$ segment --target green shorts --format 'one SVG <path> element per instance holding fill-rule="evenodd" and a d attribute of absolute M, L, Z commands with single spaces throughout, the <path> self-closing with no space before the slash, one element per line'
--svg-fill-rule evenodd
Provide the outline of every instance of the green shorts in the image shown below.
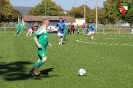
<path fill-rule="evenodd" d="M 37 52 L 38 54 L 38 58 L 41 59 L 45 57 L 46 57 L 46 49 L 44 48 L 40 48 L 36 47 Z"/>

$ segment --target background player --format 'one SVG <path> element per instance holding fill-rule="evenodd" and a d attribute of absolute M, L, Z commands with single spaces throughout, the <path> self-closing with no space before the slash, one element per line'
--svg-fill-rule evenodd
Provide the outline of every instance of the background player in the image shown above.
<path fill-rule="evenodd" d="M 86 33 L 86 26 L 84 22 L 82 26 L 83 35 L 87 34 Z"/>
<path fill-rule="evenodd" d="M 91 35 L 91 39 L 89 40 L 93 40 L 94 36 L 95 31 L 94 33 L 95 26 L 94 23 L 91 23 L 89 26 L 89 35 Z"/>
<path fill-rule="evenodd" d="M 30 24 L 29 25 L 26 36 L 28 37 L 28 35 L 32 36 L 33 29 L 32 31 L 33 26 L 33 22 Z"/>
<path fill-rule="evenodd" d="M 36 49 L 38 53 L 38 58 L 39 58 L 37 62 L 36 62 L 32 68 L 29 73 L 30 75 L 34 76 L 38 75 L 40 65 L 41 66 L 45 61 L 46 63 L 47 58 L 46 53 L 46 49 L 47 45 L 51 47 L 51 45 L 52 44 L 48 43 L 48 34 L 47 30 L 46 30 L 49 24 L 49 20 L 47 19 L 43 19 L 42 23 L 42 27 L 40 27 L 34 35 L 34 40 L 36 44 Z"/>
<path fill-rule="evenodd" d="M 19 21 L 16 26 L 16 31 L 14 35 L 16 36 L 20 36 L 20 34 L 19 34 L 21 29 L 21 25 Z"/>
<path fill-rule="evenodd" d="M 61 22 L 57 23 L 56 27 L 58 27 L 58 33 L 59 45 L 62 45 L 63 40 L 64 32 L 65 25 L 62 18 L 59 19 L 59 21 Z"/>
<path fill-rule="evenodd" d="M 65 26 L 64 30 L 64 34 L 63 39 L 66 40 L 66 36 L 68 33 L 68 24 L 65 18 L 64 22 Z"/>

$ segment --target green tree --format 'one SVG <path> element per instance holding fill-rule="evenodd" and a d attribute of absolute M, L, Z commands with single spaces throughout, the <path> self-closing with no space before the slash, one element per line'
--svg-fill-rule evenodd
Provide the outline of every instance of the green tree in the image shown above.
<path fill-rule="evenodd" d="M 97 21 L 96 20 L 96 9 L 91 9 L 88 14 L 87 17 L 87 21 L 88 23 L 93 22 Z M 98 7 L 98 22 L 104 24 L 105 22 L 104 13 L 103 8 Z"/>
<path fill-rule="evenodd" d="M 13 8 L 9 0 L 0 0 L 0 21 L 11 21 L 17 18 L 19 16 L 14 15 L 16 14 L 20 14 L 19 11 L 13 9 Z M 15 18 L 15 16 L 16 16 L 16 17 Z"/>
<path fill-rule="evenodd" d="M 18 10 L 14 10 L 13 8 L 11 15 L 12 13 L 11 20 L 12 21 L 18 21 L 18 15 L 19 17 L 22 16 L 22 12 L 21 14 Z"/>
<path fill-rule="evenodd" d="M 73 16 L 75 18 L 83 18 L 84 17 L 84 13 L 83 9 L 82 9 L 78 7 L 72 7 L 72 8 L 68 13 L 68 15 Z"/>
<path fill-rule="evenodd" d="M 83 18 L 84 16 L 84 5 L 77 7 L 72 7 L 72 8 L 68 13 L 68 15 L 72 16 L 76 18 Z M 88 16 L 90 12 L 90 9 L 87 5 L 85 6 L 86 10 L 86 21 L 90 20 L 89 19 L 89 16 Z"/>
<path fill-rule="evenodd" d="M 104 2 L 104 15 L 105 19 L 109 22 L 107 23 L 114 23 L 120 19 L 119 16 L 118 17 L 114 10 L 115 0 L 108 0 Z"/>
<path fill-rule="evenodd" d="M 33 15 L 34 13 L 34 11 L 35 7 L 32 7 L 28 13 L 28 15 Z"/>
<path fill-rule="evenodd" d="M 38 4 L 38 5 L 30 10 L 29 15 L 35 15 L 37 16 L 40 15 L 40 16 L 44 16 L 45 14 L 46 13 L 47 16 L 57 16 L 63 13 L 63 9 L 59 6 L 54 1 L 51 0 L 42 0 L 42 2 Z M 47 5 L 45 6 L 45 5 Z M 45 7 L 46 7 L 46 8 Z M 46 11 L 46 12 L 45 12 Z"/>

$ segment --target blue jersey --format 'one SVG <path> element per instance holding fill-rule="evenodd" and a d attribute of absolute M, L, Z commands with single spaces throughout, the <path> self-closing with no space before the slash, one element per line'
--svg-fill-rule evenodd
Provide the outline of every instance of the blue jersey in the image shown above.
<path fill-rule="evenodd" d="M 90 24 L 89 26 L 89 30 L 92 31 L 94 31 L 95 27 L 93 24 Z"/>
<path fill-rule="evenodd" d="M 64 32 L 65 25 L 64 22 L 60 22 L 58 23 L 57 23 L 56 27 L 58 27 L 58 32 L 63 34 Z"/>
<path fill-rule="evenodd" d="M 33 24 L 30 24 L 29 27 L 31 30 L 33 28 Z"/>

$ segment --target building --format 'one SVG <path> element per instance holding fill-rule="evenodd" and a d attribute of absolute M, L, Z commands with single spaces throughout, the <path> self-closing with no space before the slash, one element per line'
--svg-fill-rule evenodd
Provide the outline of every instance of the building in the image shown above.
<path fill-rule="evenodd" d="M 59 18 L 63 18 L 64 21 L 66 19 L 68 23 L 72 23 L 71 24 L 75 22 L 75 18 L 70 16 L 34 16 L 24 15 L 23 17 L 23 21 L 27 24 L 31 23 L 32 22 L 33 22 L 35 26 L 40 26 L 43 18 L 44 20 L 45 18 L 49 19 L 49 23 L 50 21 L 48 29 L 50 29 L 51 26 L 51 29 L 55 29 L 56 24 L 59 22 Z"/>
<path fill-rule="evenodd" d="M 83 25 L 84 22 L 85 24 L 85 19 L 83 18 L 75 18 L 74 26 L 75 25 Z"/>

